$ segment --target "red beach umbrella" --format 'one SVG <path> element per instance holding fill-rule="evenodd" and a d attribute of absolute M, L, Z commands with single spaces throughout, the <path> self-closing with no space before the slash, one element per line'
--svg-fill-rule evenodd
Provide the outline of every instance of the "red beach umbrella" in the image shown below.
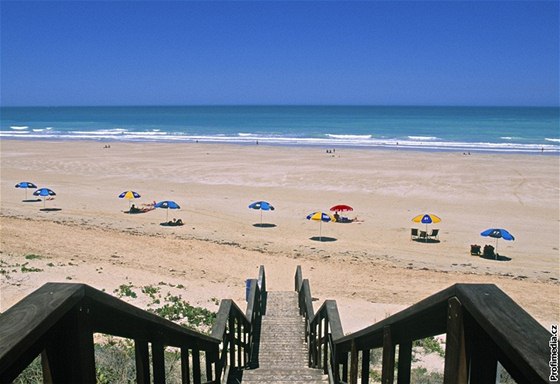
<path fill-rule="evenodd" d="M 330 208 L 330 211 L 337 212 L 344 212 L 353 211 L 353 209 L 352 207 L 348 205 L 340 204 L 341 205 L 336 205 Z"/>

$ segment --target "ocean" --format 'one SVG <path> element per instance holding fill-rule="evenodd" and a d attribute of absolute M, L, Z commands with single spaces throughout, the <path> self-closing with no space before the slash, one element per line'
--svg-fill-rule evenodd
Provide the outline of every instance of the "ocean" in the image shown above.
<path fill-rule="evenodd" d="M 256 144 L 303 146 L 418 149 L 431 150 L 545 153 L 560 154 L 560 109 L 556 107 L 422 107 L 342 106 L 143 106 L 130 107 L 0 107 L 0 139 L 62 140 L 94 140 L 108 142 L 188 142 Z"/>

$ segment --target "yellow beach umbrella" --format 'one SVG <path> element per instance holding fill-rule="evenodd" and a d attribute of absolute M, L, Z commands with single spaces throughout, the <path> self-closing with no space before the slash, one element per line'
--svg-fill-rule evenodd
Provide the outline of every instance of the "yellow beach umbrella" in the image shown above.
<path fill-rule="evenodd" d="M 422 223 L 426 225 L 426 234 L 427 232 L 427 228 L 428 224 L 437 223 L 441 222 L 441 218 L 433 214 L 421 214 L 413 218 L 412 221 L 418 223 Z M 427 237 L 426 240 L 427 242 Z"/>
<path fill-rule="evenodd" d="M 322 227 L 322 222 L 334 222 L 336 221 L 334 217 L 328 213 L 317 211 L 315 212 L 310 214 L 307 217 L 308 220 L 312 220 L 319 221 L 320 223 L 320 232 L 319 241 L 322 241 L 321 231 Z"/>
<path fill-rule="evenodd" d="M 123 192 L 117 197 L 122 198 L 129 200 L 129 208 L 130 210 L 131 201 L 134 199 L 142 197 L 136 192 L 130 190 L 128 191 Z"/>

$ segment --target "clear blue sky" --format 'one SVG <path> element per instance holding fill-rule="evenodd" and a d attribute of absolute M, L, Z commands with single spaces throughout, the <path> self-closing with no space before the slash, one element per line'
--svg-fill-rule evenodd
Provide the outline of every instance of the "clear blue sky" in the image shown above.
<path fill-rule="evenodd" d="M 164 105 L 217 104 L 358 104 L 387 105 L 559 105 L 559 1 L 333 2 L 269 2 L 103 1 L 61 2 L 0 1 L 1 21 L 1 105 Z"/>

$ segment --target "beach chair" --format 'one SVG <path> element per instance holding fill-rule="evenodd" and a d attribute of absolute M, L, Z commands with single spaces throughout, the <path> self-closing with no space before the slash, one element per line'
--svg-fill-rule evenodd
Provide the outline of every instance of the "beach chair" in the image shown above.
<path fill-rule="evenodd" d="M 428 238 L 431 240 L 438 240 L 439 229 L 433 229 L 431 233 L 431 234 L 428 235 Z"/>
<path fill-rule="evenodd" d="M 415 240 L 418 239 L 419 235 L 418 229 L 416 228 L 411 228 L 411 240 Z"/>
<path fill-rule="evenodd" d="M 471 244 L 471 249 L 470 251 L 471 255 L 478 256 L 482 255 L 481 254 L 481 246 L 476 244 Z"/>
<path fill-rule="evenodd" d="M 485 245 L 484 248 L 483 253 L 483 257 L 486 258 L 496 259 L 496 256 L 494 252 L 494 247 L 490 245 Z"/>
<path fill-rule="evenodd" d="M 428 235 L 426 231 L 420 231 L 418 238 L 418 239 L 422 239 L 427 242 L 428 238 Z"/>

